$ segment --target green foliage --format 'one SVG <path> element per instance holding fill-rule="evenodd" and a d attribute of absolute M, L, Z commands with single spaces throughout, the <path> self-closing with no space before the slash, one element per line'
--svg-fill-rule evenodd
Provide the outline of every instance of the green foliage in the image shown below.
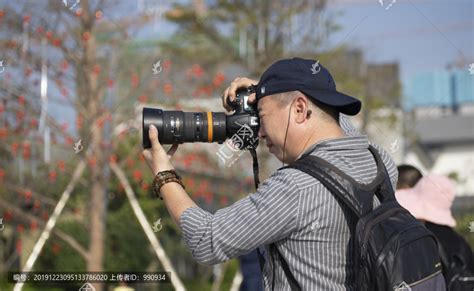
<path fill-rule="evenodd" d="M 455 215 L 455 218 L 457 223 L 456 228 L 455 228 L 458 233 L 464 237 L 469 244 L 472 250 L 474 250 L 474 232 L 471 232 L 470 229 L 471 224 L 472 224 L 474 228 L 474 209 L 469 210 L 471 211 L 466 211 L 457 215 Z"/>
<path fill-rule="evenodd" d="M 59 272 L 64 271 L 78 272 L 86 270 L 86 264 L 84 258 L 77 254 L 76 250 L 72 249 L 69 245 L 58 239 L 57 236 L 52 236 L 45 245 L 43 251 L 40 255 L 34 267 L 34 271 L 55 271 Z M 75 239 L 80 244 L 86 249 L 89 241 L 87 231 L 79 224 L 72 221 L 67 221 L 65 222 L 58 222 L 57 228 L 61 230 Z"/>
<path fill-rule="evenodd" d="M 222 290 L 230 290 L 234 277 L 236 273 L 239 269 L 240 268 L 240 264 L 238 260 L 234 259 L 229 261 L 228 260 L 221 289 Z"/>
<path fill-rule="evenodd" d="M 105 264 L 105 270 L 112 271 L 128 271 L 132 270 L 139 271 L 145 271 L 145 269 L 153 258 L 150 254 L 150 250 L 149 243 L 130 206 L 128 203 L 124 203 L 117 211 L 109 212 L 107 216 L 107 230 Z"/>
<path fill-rule="evenodd" d="M 240 2 L 217 1 L 209 1 L 195 2 L 191 5 L 176 4 L 172 10 L 167 12 L 167 19 L 177 25 L 178 31 L 170 38 L 162 42 L 162 47 L 167 54 L 176 54 L 177 57 L 192 60 L 198 59 L 205 64 L 224 64 L 241 66 L 252 76 L 260 74 L 265 68 L 277 59 L 287 57 L 306 52 L 315 52 L 324 42 L 330 33 L 340 28 L 334 23 L 332 14 L 328 17 L 325 10 L 326 1 L 299 1 L 293 2 L 285 0 L 268 1 L 251 1 L 245 0 Z M 307 22 L 316 22 L 313 26 L 317 29 L 306 30 Z"/>

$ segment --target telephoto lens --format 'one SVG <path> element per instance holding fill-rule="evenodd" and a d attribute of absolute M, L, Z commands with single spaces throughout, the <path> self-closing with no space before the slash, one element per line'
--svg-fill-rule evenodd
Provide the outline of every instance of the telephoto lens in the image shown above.
<path fill-rule="evenodd" d="M 226 138 L 226 117 L 225 113 L 209 112 L 194 112 L 172 111 L 165 111 L 161 109 L 149 108 L 143 108 L 143 144 L 144 148 L 150 148 L 151 144 L 148 135 L 149 126 L 152 124 L 158 129 L 159 137 L 160 144 L 180 144 L 188 142 L 223 142 Z"/>
<path fill-rule="evenodd" d="M 236 98 L 234 102 L 229 102 L 229 104 L 234 110 L 233 114 L 227 115 L 223 112 L 197 112 L 167 111 L 160 109 L 147 107 L 143 108 L 142 124 L 143 148 L 151 148 L 151 143 L 148 134 L 149 126 L 154 125 L 158 130 L 160 144 L 179 144 L 193 142 L 205 142 L 210 143 L 215 142 L 222 143 L 228 138 L 242 136 L 241 140 L 238 144 L 240 149 L 250 146 L 258 146 L 258 135 L 259 121 L 256 106 L 249 106 L 247 103 L 249 92 L 245 89 L 236 91 Z"/>

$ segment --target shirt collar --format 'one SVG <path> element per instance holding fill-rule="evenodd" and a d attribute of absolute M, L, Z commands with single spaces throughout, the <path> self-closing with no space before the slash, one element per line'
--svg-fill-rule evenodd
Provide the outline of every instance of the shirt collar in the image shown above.
<path fill-rule="evenodd" d="M 322 140 L 312 145 L 303 152 L 298 158 L 298 159 L 304 155 L 306 155 L 316 150 L 334 151 L 345 150 L 352 150 L 369 149 L 369 143 L 367 135 L 358 135 L 356 136 L 346 136 L 338 138 L 334 138 Z"/>

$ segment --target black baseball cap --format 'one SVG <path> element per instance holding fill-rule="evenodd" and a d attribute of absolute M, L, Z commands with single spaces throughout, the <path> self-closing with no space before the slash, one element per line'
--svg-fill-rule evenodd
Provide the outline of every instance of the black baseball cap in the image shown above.
<path fill-rule="evenodd" d="M 263 74 L 259 82 L 256 86 L 256 95 L 257 101 L 265 96 L 297 90 L 303 93 L 310 98 L 335 108 L 340 112 L 349 115 L 355 115 L 361 110 L 361 104 L 360 100 L 337 91 L 334 80 L 329 71 L 325 68 L 316 60 L 297 58 L 279 60 L 271 65 Z"/>

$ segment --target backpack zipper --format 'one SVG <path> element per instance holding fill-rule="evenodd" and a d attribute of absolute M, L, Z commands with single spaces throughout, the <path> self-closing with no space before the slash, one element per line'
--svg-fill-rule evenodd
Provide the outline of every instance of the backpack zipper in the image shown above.
<path fill-rule="evenodd" d="M 443 271 L 439 270 L 434 273 L 420 280 L 414 282 L 410 284 L 407 285 L 412 286 L 413 286 L 418 284 L 422 282 L 432 278 L 442 272 Z"/>

